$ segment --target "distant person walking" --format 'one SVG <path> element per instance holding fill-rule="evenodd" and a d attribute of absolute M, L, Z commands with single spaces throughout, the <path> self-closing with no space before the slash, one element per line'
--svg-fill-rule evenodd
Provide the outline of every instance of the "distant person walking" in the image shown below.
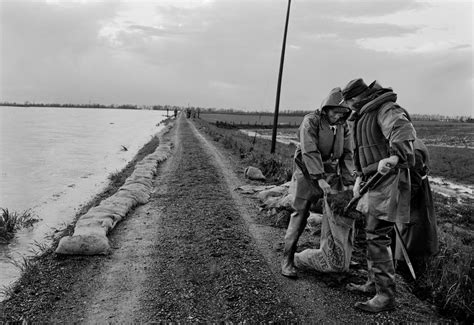
<path fill-rule="evenodd" d="M 200 107 L 197 107 L 196 111 L 197 113 L 197 118 L 200 118 L 200 111 L 201 111 Z"/>
<path fill-rule="evenodd" d="M 174 109 L 174 118 L 178 117 L 177 116 L 178 111 L 176 107 Z"/>
<path fill-rule="evenodd" d="M 369 312 L 378 312 L 395 309 L 395 271 L 391 248 L 391 237 L 395 223 L 408 223 L 410 219 L 410 199 L 411 191 L 410 170 L 415 164 L 415 154 L 413 146 L 416 134 L 407 111 L 396 103 L 397 95 L 389 88 L 383 88 L 375 81 L 368 87 L 362 79 L 356 79 L 349 82 L 342 92 L 346 103 L 354 110 L 354 139 L 355 143 L 354 160 L 357 176 L 353 191 L 355 197 L 359 197 L 361 182 L 366 181 L 372 176 L 377 173 L 384 175 L 382 180 L 376 187 L 369 190 L 361 199 L 358 208 L 366 217 L 367 261 L 369 278 L 366 284 L 362 285 L 350 284 L 349 288 L 365 292 L 375 291 L 375 297 L 365 302 L 358 302 L 354 307 Z"/>
<path fill-rule="evenodd" d="M 340 88 L 334 88 L 322 103 L 321 109 L 305 116 L 299 128 L 299 140 L 294 157 L 296 167 L 294 171 L 293 178 L 296 184 L 296 190 L 293 207 L 297 212 L 291 216 L 284 240 L 283 260 L 281 266 L 281 274 L 287 277 L 296 277 L 297 273 L 294 263 L 294 258 L 299 238 L 304 230 L 309 216 L 309 210 L 312 202 L 316 202 L 326 193 L 330 193 L 331 187 L 336 188 L 341 178 L 344 185 L 350 186 L 353 182 L 352 173 L 354 169 L 352 157 L 352 149 L 349 130 L 346 121 L 351 112 L 349 107 L 342 105 L 342 94 Z"/>

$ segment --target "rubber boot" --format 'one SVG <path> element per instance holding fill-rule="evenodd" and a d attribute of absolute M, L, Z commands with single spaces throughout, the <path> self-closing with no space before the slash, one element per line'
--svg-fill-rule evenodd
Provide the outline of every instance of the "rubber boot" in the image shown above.
<path fill-rule="evenodd" d="M 365 302 L 359 302 L 355 304 L 355 308 L 371 313 L 375 313 L 392 310 L 396 308 L 395 299 L 395 272 L 392 260 L 384 262 L 374 262 L 373 268 L 376 291 L 376 295 L 371 299 Z"/>
<path fill-rule="evenodd" d="M 371 261 L 367 261 L 368 271 L 368 277 L 366 283 L 362 284 L 349 283 L 346 287 L 349 291 L 351 291 L 369 295 L 373 295 L 376 294 L 376 289 L 374 277 L 374 273 L 372 269 L 372 266 L 373 262 Z"/>
<path fill-rule="evenodd" d="M 306 225 L 306 219 L 303 211 L 297 211 L 296 213 L 292 214 L 290 220 L 284 240 L 283 259 L 281 265 L 281 274 L 287 277 L 293 278 L 297 278 L 297 271 L 294 265 L 294 256 L 296 252 L 297 244 L 298 240 L 304 229 Z"/>
<path fill-rule="evenodd" d="M 384 311 L 395 309 L 395 272 L 391 249 L 390 247 L 391 243 L 390 233 L 393 229 L 392 223 L 374 218 L 368 218 L 366 229 L 367 249 L 367 259 L 373 273 L 373 277 L 375 284 L 376 293 L 373 298 L 365 302 L 359 302 L 355 304 L 355 308 L 368 312 L 376 313 Z"/>

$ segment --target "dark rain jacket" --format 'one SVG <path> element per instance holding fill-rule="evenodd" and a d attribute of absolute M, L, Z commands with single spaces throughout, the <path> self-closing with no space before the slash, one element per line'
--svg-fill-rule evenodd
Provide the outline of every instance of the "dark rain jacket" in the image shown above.
<path fill-rule="evenodd" d="M 354 169 L 351 140 L 349 129 L 346 121 L 350 114 L 350 110 L 336 125 L 331 126 L 327 118 L 327 110 L 334 106 L 338 106 L 340 102 L 339 97 L 332 92 L 323 102 L 320 109 L 305 116 L 299 128 L 298 136 L 299 140 L 295 153 L 295 169 L 293 177 L 296 184 L 296 190 L 295 197 L 300 199 L 309 200 L 316 196 L 320 196 L 323 192 L 317 192 L 311 184 L 311 181 L 320 190 L 317 184 L 317 179 L 323 179 L 334 178 L 335 175 L 340 175 L 344 184 L 347 185 L 353 184 L 353 178 L 352 173 Z"/>
<path fill-rule="evenodd" d="M 379 84 L 375 83 L 370 86 L 371 92 L 356 115 L 354 125 L 355 161 L 356 171 L 367 178 L 376 173 L 379 161 L 392 155 L 396 155 L 400 158 L 398 165 L 377 187 L 368 191 L 360 201 L 359 208 L 362 212 L 367 213 L 372 217 L 393 222 L 406 223 L 410 221 L 410 201 L 411 193 L 410 168 L 414 166 L 415 160 L 413 145 L 416 134 L 407 112 L 396 103 L 397 96 L 391 89 L 382 88 Z"/>

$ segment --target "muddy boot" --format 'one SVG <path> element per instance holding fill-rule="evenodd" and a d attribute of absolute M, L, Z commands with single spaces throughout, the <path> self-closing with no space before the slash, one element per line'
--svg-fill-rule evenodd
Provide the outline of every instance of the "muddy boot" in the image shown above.
<path fill-rule="evenodd" d="M 359 302 L 355 304 L 355 308 L 368 312 L 376 313 L 395 309 L 395 272 L 392 255 L 390 247 L 391 241 L 389 234 L 393 229 L 393 224 L 386 221 L 380 220 L 373 218 L 368 218 L 366 235 L 367 243 L 367 260 L 371 262 L 371 269 L 373 273 L 373 278 L 375 283 L 376 295 L 371 299 L 365 302 Z"/>
<path fill-rule="evenodd" d="M 384 262 L 374 262 L 372 269 L 374 273 L 374 277 L 376 290 L 376 295 L 371 299 L 365 302 L 358 302 L 355 304 L 355 308 L 368 312 L 375 313 L 392 310 L 396 308 L 395 299 L 395 272 L 392 260 Z"/>
<path fill-rule="evenodd" d="M 281 275 L 291 278 L 297 278 L 297 271 L 294 265 L 294 256 L 296 251 L 297 245 L 298 240 L 306 224 L 304 214 L 300 212 L 295 212 L 297 213 L 292 214 L 290 220 L 284 240 L 285 240 L 284 247 L 283 256 L 283 260 L 281 264 Z"/>
<path fill-rule="evenodd" d="M 376 292 L 375 282 L 374 278 L 374 274 L 372 268 L 372 261 L 367 261 L 368 269 L 368 277 L 366 283 L 362 284 L 360 284 L 350 283 L 346 286 L 347 290 L 364 294 L 370 295 L 374 295 Z"/>

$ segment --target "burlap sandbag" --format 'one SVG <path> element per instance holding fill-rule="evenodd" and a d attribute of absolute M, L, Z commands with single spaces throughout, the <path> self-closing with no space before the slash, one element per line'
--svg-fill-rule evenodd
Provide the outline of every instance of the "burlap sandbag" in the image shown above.
<path fill-rule="evenodd" d="M 354 239 L 355 220 L 350 218 L 333 214 L 325 196 L 324 201 L 323 216 L 321 232 L 320 249 L 307 249 L 299 253 L 295 254 L 295 265 L 297 268 L 308 269 L 323 272 L 343 272 L 349 269 L 351 257 L 353 249 Z"/>

